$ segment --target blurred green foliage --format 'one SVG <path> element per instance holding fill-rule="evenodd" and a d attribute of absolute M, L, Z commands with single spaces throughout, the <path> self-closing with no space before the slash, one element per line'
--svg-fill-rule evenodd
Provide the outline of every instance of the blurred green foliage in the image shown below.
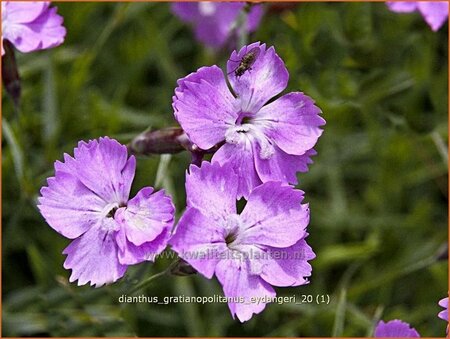
<path fill-rule="evenodd" d="M 232 319 L 226 304 L 120 304 L 117 299 L 139 280 L 161 271 L 170 264 L 168 259 L 132 267 L 120 282 L 98 289 L 68 283 L 69 272 L 63 269 L 63 249 L 69 242 L 47 226 L 35 207 L 39 190 L 53 173 L 53 162 L 73 150 L 78 141 L 109 135 L 125 143 L 149 126 L 157 128 L 174 125 L 171 98 L 177 80 L 204 65 L 218 64 L 223 67 L 231 51 L 211 52 L 195 42 L 191 30 L 171 14 L 168 3 L 56 3 L 68 29 L 67 41 L 56 49 L 17 56 L 23 87 L 23 100 L 19 111 L 15 112 L 10 99 L 3 94 L 2 215 L 3 229 L 3 336 L 371 336 L 374 323 L 379 320 L 401 319 L 410 323 L 424 336 L 445 336 L 445 323 L 437 318 L 438 300 L 448 294 L 447 229 L 448 51 L 447 25 L 434 34 L 417 13 L 401 15 L 388 11 L 384 3 L 300 3 L 281 13 L 271 13 L 266 2 L 267 12 L 259 29 L 251 38 L 274 46 L 291 73 L 288 91 L 301 90 L 315 99 L 327 122 L 309 173 L 299 174 L 300 188 L 304 190 L 311 209 L 310 242 L 318 257 L 313 261 L 313 275 L 308 286 L 278 289 L 278 295 L 330 295 L 330 304 L 272 304 L 244 325 Z M 139 158 L 134 191 L 145 185 L 164 187 L 174 196 L 179 216 L 184 207 L 184 172 L 190 160 L 187 153 L 173 156 Z M 149 296 L 195 295 L 206 296 L 223 293 L 217 280 L 209 281 L 201 276 L 181 277 L 165 276 L 153 282 L 143 293 Z"/>

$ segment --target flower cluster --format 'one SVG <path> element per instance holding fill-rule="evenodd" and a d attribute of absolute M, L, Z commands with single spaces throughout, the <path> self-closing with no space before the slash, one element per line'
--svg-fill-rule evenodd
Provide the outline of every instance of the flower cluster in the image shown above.
<path fill-rule="evenodd" d="M 154 259 L 169 243 L 175 252 L 201 274 L 208 278 L 216 276 L 222 285 L 226 298 L 245 302 L 229 302 L 230 313 L 241 321 L 249 320 L 253 314 L 261 312 L 267 304 L 251 302 L 252 298 L 270 300 L 276 295 L 273 286 L 297 286 L 307 284 L 312 269 L 308 261 L 314 258 L 315 254 L 305 240 L 308 235 L 309 209 L 307 204 L 302 204 L 304 193 L 289 184 L 296 183 L 296 171 L 306 171 L 314 146 L 322 132 L 319 127 L 325 123 L 319 115 L 320 111 L 309 97 L 299 92 L 290 93 L 268 103 L 287 86 L 288 72 L 273 47 L 267 49 L 264 44 L 254 43 L 231 55 L 227 70 L 233 91 L 227 88 L 225 76 L 217 66 L 205 67 L 179 81 L 174 98 L 175 115 L 191 142 L 201 149 L 207 149 L 223 142 L 214 155 L 211 163 L 204 161 L 199 168 L 192 164 L 186 176 L 187 207 L 171 237 L 174 209 L 170 198 L 161 191 L 154 193 L 151 187 L 141 189 L 134 198 L 128 199 L 135 170 L 135 156 L 128 157 L 126 147 L 107 137 L 87 142 L 80 142 L 73 156 L 65 155 L 64 162 L 55 162 L 55 177 L 48 178 L 48 187 L 42 188 L 39 209 L 51 227 L 73 241 L 63 252 L 67 257 L 64 267 L 73 271 L 69 281 L 78 280 L 79 285 L 89 283 L 98 286 L 115 281 L 124 275 L 127 266 Z M 235 72 L 233 60 L 245 60 L 248 51 L 253 51 L 255 61 L 241 74 Z M 237 206 L 240 197 L 246 197 L 246 207 L 239 213 Z"/>
<path fill-rule="evenodd" d="M 63 18 L 56 13 L 56 8 L 50 6 L 50 2 L 18 2 L 9 1 L 1 3 L 2 19 L 2 55 L 4 54 L 3 41 L 5 39 L 9 41 L 20 51 L 25 53 L 55 47 L 63 43 L 66 34 L 66 30 L 63 25 Z"/>
<path fill-rule="evenodd" d="M 200 169 L 192 165 L 186 179 L 187 209 L 180 220 L 170 243 L 175 251 L 199 272 L 208 278 L 217 277 L 227 297 L 243 297 L 245 302 L 228 303 L 231 313 L 241 321 L 249 320 L 253 314 L 261 312 L 266 307 L 264 303 L 256 304 L 250 301 L 256 296 L 275 297 L 273 286 L 296 286 L 308 283 L 307 277 L 311 275 L 311 267 L 307 262 L 316 256 L 305 240 L 307 235 L 306 228 L 309 222 L 309 208 L 301 204 L 304 194 L 288 184 L 297 184 L 296 172 L 307 171 L 311 156 L 315 154 L 313 148 L 322 132 L 320 127 L 326 123 L 320 116 L 321 111 L 309 97 L 300 92 L 289 93 L 271 101 L 286 88 L 289 75 L 284 63 L 272 47 L 256 42 L 232 53 L 228 62 L 226 74 L 216 66 L 203 67 L 179 81 L 173 99 L 175 116 L 190 140 L 200 148 L 206 150 L 219 145 L 211 160 L 212 164 L 202 162 Z M 242 196 L 247 200 L 244 210 L 239 214 L 235 205 Z M 282 251 L 287 254 L 284 260 L 277 260 L 269 253 Z M 188 254 L 194 252 L 200 253 L 213 251 L 214 255 L 194 257 Z M 233 88 L 228 89 L 226 75 Z"/>
<path fill-rule="evenodd" d="M 79 142 L 72 155 L 64 154 L 64 160 L 55 162 L 55 173 L 41 190 L 38 208 L 50 227 L 72 241 L 62 253 L 67 256 L 63 266 L 71 271 L 70 282 L 78 281 L 78 285 L 90 284 L 97 287 L 114 282 L 124 276 L 128 266 L 155 259 L 169 245 L 178 255 L 182 263 L 209 279 L 216 277 L 222 286 L 231 314 L 242 322 L 261 312 L 276 295 L 274 287 L 292 287 L 308 284 L 313 271 L 309 261 L 315 258 L 315 254 L 307 242 L 310 214 L 309 205 L 304 202 L 304 192 L 293 187 L 298 184 L 297 172 L 307 172 L 325 121 L 314 101 L 302 92 L 282 93 L 288 85 L 289 72 L 274 48 L 256 41 L 230 53 L 225 72 L 215 65 L 203 67 L 179 80 L 175 89 L 172 104 L 175 118 L 181 127 L 176 130 L 176 137 L 187 139 L 177 145 L 182 149 L 189 143 L 190 150 L 213 153 L 210 161 L 201 161 L 191 165 L 186 173 L 186 208 L 174 228 L 175 208 L 171 198 L 162 190 L 157 192 L 151 187 L 141 188 L 133 198 L 129 198 L 136 168 L 136 157 L 128 155 L 127 147 L 108 137 Z M 23 3 L 19 2 L 2 2 L 2 38 L 12 43 L 19 51 L 26 52 L 53 47 L 62 43 L 66 33 L 62 19 L 48 2 Z M 237 29 L 234 25 L 245 4 L 240 2 L 226 3 L 193 2 L 172 4 L 172 9 L 180 18 L 194 25 L 197 39 L 212 47 L 223 46 Z M 395 3 L 387 3 L 393 11 L 407 12 L 419 9 L 434 31 L 442 26 L 447 17 L 448 3 Z M 400 320 L 380 321 L 375 330 L 374 337 L 420 337 L 416 330 Z M 262 5 L 254 5 L 250 9 L 244 30 L 255 31 L 262 16 Z M 445 308 L 438 316 L 448 320 L 448 297 L 438 304 Z"/>

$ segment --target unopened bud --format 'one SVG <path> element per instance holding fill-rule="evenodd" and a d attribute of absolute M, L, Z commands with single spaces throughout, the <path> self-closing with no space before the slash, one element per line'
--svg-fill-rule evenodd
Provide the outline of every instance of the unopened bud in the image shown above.
<path fill-rule="evenodd" d="M 5 53 L 2 57 L 2 75 L 3 83 L 5 87 L 7 92 L 11 97 L 13 101 L 15 106 L 18 107 L 20 102 L 21 92 L 20 78 L 15 58 L 14 49 L 12 44 L 7 40 L 3 40 L 3 46 Z"/>
<path fill-rule="evenodd" d="M 157 130 L 149 129 L 141 133 L 130 142 L 127 147 L 130 154 L 141 155 L 164 154 L 173 154 L 185 151 L 191 152 L 192 157 L 192 162 L 196 164 L 201 162 L 204 155 L 214 153 L 224 142 L 218 144 L 207 150 L 200 149 L 197 145 L 192 142 L 181 127 L 168 127 Z"/>
<path fill-rule="evenodd" d="M 180 138 L 185 132 L 179 127 L 170 127 L 157 130 L 147 130 L 140 134 L 132 140 L 128 147 L 131 154 L 147 155 L 156 154 L 172 154 L 181 152 L 185 149 Z"/>

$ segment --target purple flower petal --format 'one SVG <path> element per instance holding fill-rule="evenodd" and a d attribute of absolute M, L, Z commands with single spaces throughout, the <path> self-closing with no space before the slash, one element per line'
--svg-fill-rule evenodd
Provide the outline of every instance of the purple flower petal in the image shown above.
<path fill-rule="evenodd" d="M 286 88 L 289 77 L 288 72 L 282 60 L 276 53 L 273 47 L 266 49 L 266 45 L 258 42 L 242 47 L 239 52 L 233 51 L 230 58 L 227 63 L 227 72 L 229 80 L 235 92 L 239 97 L 242 111 L 250 113 L 257 113 L 260 108 L 272 98 L 283 91 Z M 243 57 L 254 48 L 259 48 L 259 54 L 249 70 L 245 71 L 242 76 L 236 76 L 235 72 Z"/>
<path fill-rule="evenodd" d="M 133 155 L 128 159 L 126 146 L 120 144 L 114 140 L 107 137 L 87 143 L 81 142 L 74 152 L 74 161 L 70 163 L 73 172 L 84 185 L 106 201 L 116 201 L 124 204 L 128 199 L 132 181 L 134 177 L 135 169 L 135 159 Z"/>
<path fill-rule="evenodd" d="M 314 146 L 321 135 L 323 131 L 318 127 L 325 124 L 324 119 L 319 116 L 321 112 L 312 99 L 300 92 L 292 92 L 261 108 L 261 109 L 253 120 L 254 124 L 264 129 L 264 133 L 280 147 L 284 152 L 294 155 L 301 155 Z"/>
<path fill-rule="evenodd" d="M 30 51 L 30 48 L 35 49 L 46 49 L 58 46 L 64 42 L 64 38 L 66 34 L 66 29 L 62 26 L 63 22 L 63 18 L 56 14 L 57 8 L 49 8 L 45 13 L 40 16 L 34 21 L 23 26 L 22 36 L 27 36 L 27 39 L 22 39 L 19 41 L 14 41 L 13 43 L 21 52 Z M 36 47 L 30 47 L 32 46 L 38 46 Z"/>
<path fill-rule="evenodd" d="M 449 5 L 447 1 L 427 1 L 407 2 L 399 1 L 397 2 L 388 2 L 387 4 L 390 10 L 396 12 L 403 13 L 412 12 L 418 9 L 427 23 L 431 27 L 433 31 L 437 31 L 448 19 Z"/>
<path fill-rule="evenodd" d="M 223 217 L 230 214 L 236 213 L 236 201 L 238 177 L 234 172 L 230 164 L 228 164 L 222 167 L 218 164 L 211 164 L 203 161 L 201 169 L 194 165 L 190 165 L 190 173 L 186 175 L 186 184 L 187 206 L 194 207 L 202 212 L 206 215 L 210 215 L 214 217 Z"/>
<path fill-rule="evenodd" d="M 215 272 L 220 283 L 222 284 L 225 296 L 229 298 L 233 298 L 236 302 L 229 302 L 228 305 L 233 317 L 236 315 L 238 319 L 242 322 L 249 320 L 253 314 L 258 314 L 265 308 L 266 303 L 262 302 L 258 303 L 255 301 L 252 302 L 252 298 L 273 298 L 276 294 L 272 287 L 258 276 L 249 274 L 248 269 L 244 261 L 237 260 L 221 260 L 217 266 Z M 244 302 L 240 301 L 239 298 L 243 298 Z"/>
<path fill-rule="evenodd" d="M 119 262 L 124 265 L 131 265 L 139 263 L 145 261 L 155 261 L 157 255 L 161 253 L 166 247 L 170 236 L 170 230 L 167 228 L 154 239 L 151 241 L 146 242 L 138 246 L 135 245 L 127 239 L 126 234 L 123 227 L 119 232 L 117 232 L 115 240 L 116 240 L 119 249 L 118 256 Z"/>
<path fill-rule="evenodd" d="M 166 196 L 163 190 L 153 193 L 153 188 L 147 187 L 140 190 L 135 197 L 128 202 L 126 209 L 121 209 L 116 212 L 115 218 L 122 226 L 128 240 L 135 245 L 139 246 L 147 242 L 152 241 L 162 233 L 172 228 L 173 222 L 174 207 L 170 198 Z"/>
<path fill-rule="evenodd" d="M 47 222 L 51 227 L 64 236 L 71 239 L 78 237 L 98 223 L 102 215 L 106 202 L 81 183 L 70 171 L 66 172 L 67 168 L 64 163 L 59 163 L 58 168 L 54 177 L 47 179 L 48 187 L 43 187 L 40 192 L 42 196 L 38 199 L 39 203 L 38 207 Z"/>
<path fill-rule="evenodd" d="M 177 252 L 181 258 L 182 258 L 195 268 L 199 272 L 209 279 L 213 276 L 215 268 L 220 258 L 220 254 L 227 250 L 225 242 L 224 229 L 219 225 L 217 220 L 202 213 L 196 208 L 188 208 L 181 218 L 176 228 L 175 234 L 172 237 L 169 242 L 173 250 Z"/>
<path fill-rule="evenodd" d="M 411 328 L 409 324 L 400 320 L 393 320 L 386 323 L 380 321 L 375 328 L 374 337 L 395 338 L 420 337 L 417 331 L 413 328 Z"/>
<path fill-rule="evenodd" d="M 308 165 L 312 163 L 311 157 L 317 154 L 314 149 L 307 151 L 304 155 L 298 156 L 289 155 L 275 147 L 274 161 L 268 162 L 264 159 L 257 158 L 256 162 L 257 172 L 261 178 L 267 177 L 271 180 L 277 180 L 290 183 L 296 185 L 298 182 L 296 172 L 308 172 Z"/>
<path fill-rule="evenodd" d="M 185 77 L 178 80 L 177 83 L 178 86 L 175 90 L 175 95 L 173 98 L 174 104 L 177 98 L 177 95 L 187 89 L 184 83 L 189 82 L 200 83 L 201 81 L 205 81 L 214 86 L 219 88 L 219 93 L 228 93 L 229 91 L 227 84 L 226 84 L 222 70 L 216 66 L 200 67 L 196 72 L 191 73 Z M 175 109 L 175 116 L 177 116 L 177 112 Z"/>
<path fill-rule="evenodd" d="M 237 111 L 235 107 L 236 101 L 229 91 L 221 70 L 216 66 L 200 68 L 196 73 L 185 78 L 179 81 L 179 87 L 175 91 L 173 106 L 175 110 L 175 117 L 193 142 L 203 149 L 208 149 L 212 147 L 223 140 L 228 125 L 233 124 L 237 118 Z M 219 73 L 221 76 L 220 81 L 219 79 Z"/>
<path fill-rule="evenodd" d="M 264 13 L 263 7 L 261 5 L 257 5 L 253 4 L 252 8 L 250 10 L 247 21 L 248 25 L 248 29 L 250 33 L 251 32 L 255 31 L 258 27 Z"/>
<path fill-rule="evenodd" d="M 123 264 L 131 265 L 144 261 L 154 261 L 157 255 L 164 250 L 170 237 L 170 233 L 173 223 L 174 207 L 170 197 L 166 196 L 163 190 L 153 193 L 153 188 L 147 187 L 140 190 L 135 197 L 128 202 L 127 207 L 118 209 L 114 217 L 121 225 L 121 229 L 118 233 L 116 238 L 119 248 L 119 261 Z"/>
<path fill-rule="evenodd" d="M 293 245 L 305 236 L 305 229 L 309 222 L 309 209 L 308 205 L 300 205 L 303 198 L 303 192 L 299 190 L 295 190 L 289 186 L 284 186 L 279 182 L 267 182 L 253 190 L 241 215 L 245 229 L 243 233 L 241 242 L 244 244 L 253 244 L 277 247 L 288 247 Z"/>
<path fill-rule="evenodd" d="M 448 302 L 449 298 L 447 297 L 442 299 L 441 299 L 438 304 L 442 307 L 446 309 L 442 311 L 438 314 L 438 317 L 446 321 L 448 321 Z"/>
<path fill-rule="evenodd" d="M 307 151 L 304 155 L 298 156 L 290 155 L 282 151 L 276 146 L 274 146 L 274 150 L 272 156 L 269 158 L 263 158 L 260 156 L 261 152 L 261 146 L 258 144 L 253 144 L 255 154 L 254 161 L 256 164 L 256 168 L 258 175 L 263 182 L 266 182 L 271 180 L 275 180 L 287 183 L 297 184 L 297 179 L 296 172 L 308 172 L 308 164 L 312 163 L 311 156 L 317 153 L 313 150 Z"/>
<path fill-rule="evenodd" d="M 89 282 L 97 287 L 114 282 L 123 276 L 126 270 L 127 266 L 120 264 L 118 258 L 118 247 L 115 240 L 115 233 L 120 226 L 111 218 L 105 218 L 97 226 L 92 228 L 80 237 L 74 240 L 63 252 L 67 257 L 64 263 L 64 268 L 73 270 L 70 279 L 70 283 L 78 279 L 78 285 L 83 285 Z"/>
<path fill-rule="evenodd" d="M 448 20 L 449 4 L 447 1 L 436 1 L 438 2 L 430 1 L 419 1 L 417 5 L 419 10 L 427 23 L 431 27 L 433 31 L 436 31 Z"/>
<path fill-rule="evenodd" d="M 12 1 L 6 1 L 2 3 L 2 16 L 6 19 L 8 19 L 16 23 L 28 23 L 33 21 L 39 17 L 41 13 L 48 9 L 50 5 L 50 1 L 43 1 L 29 2 L 25 3 L 22 1 L 18 2 Z"/>
<path fill-rule="evenodd" d="M 311 248 L 303 238 L 295 244 L 289 247 L 280 249 L 281 248 L 267 247 L 264 258 L 260 260 L 262 268 L 261 278 L 271 285 L 284 287 L 285 286 L 297 286 L 306 284 L 309 282 L 307 278 L 311 275 L 312 267 L 307 261 L 315 258 L 315 255 Z"/>
<path fill-rule="evenodd" d="M 417 2 L 413 1 L 391 1 L 393 2 L 388 2 L 386 3 L 390 10 L 396 12 L 403 13 L 412 12 L 416 10 L 417 8 Z"/>
<path fill-rule="evenodd" d="M 171 10 L 182 20 L 188 22 L 193 23 L 198 19 L 199 13 L 198 7 L 198 3 L 194 2 L 173 2 L 171 5 Z"/>
<path fill-rule="evenodd" d="M 226 42 L 232 29 L 232 26 L 244 4 L 236 2 L 232 3 L 218 3 L 205 1 L 203 2 L 199 2 L 185 3 L 181 2 L 172 4 L 172 11 L 183 20 L 194 25 L 195 34 L 197 39 L 198 40 L 206 45 L 214 48 L 218 48 Z"/>
<path fill-rule="evenodd" d="M 245 173 L 245 175 L 238 176 L 237 193 L 237 197 L 239 198 L 243 196 L 247 198 L 249 194 L 254 187 L 259 186 L 262 182 L 257 173 L 255 168 L 253 151 L 250 144 L 237 145 L 229 144 L 225 144 L 213 155 L 212 162 L 217 162 L 222 165 L 229 163 L 236 173 Z"/>
<path fill-rule="evenodd" d="M 217 49 L 224 45 L 229 37 L 233 27 L 233 24 L 236 20 L 243 5 L 242 3 L 232 3 L 198 2 L 199 10 L 199 17 L 195 24 L 195 33 L 196 39 L 206 45 Z"/>
<path fill-rule="evenodd" d="M 63 18 L 56 13 L 56 8 L 49 6 L 49 2 L 2 2 L 2 39 L 7 39 L 20 51 L 24 53 L 44 49 L 55 47 L 63 43 L 66 34 L 66 30 L 63 25 Z"/>

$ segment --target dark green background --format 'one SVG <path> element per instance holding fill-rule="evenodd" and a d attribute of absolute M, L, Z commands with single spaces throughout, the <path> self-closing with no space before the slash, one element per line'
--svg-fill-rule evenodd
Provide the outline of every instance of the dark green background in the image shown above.
<path fill-rule="evenodd" d="M 175 125 L 170 101 L 177 80 L 202 66 L 216 64 L 223 67 L 232 50 L 211 53 L 194 40 L 190 29 L 171 14 L 168 3 L 56 3 L 68 32 L 65 43 L 56 49 L 17 56 L 22 79 L 23 97 L 20 111 L 15 113 L 10 99 L 3 93 L 2 185 L 3 205 L 3 336 L 371 336 L 375 321 L 398 318 L 410 323 L 424 336 L 445 336 L 445 323 L 436 317 L 441 308 L 436 303 L 447 294 L 447 229 L 448 49 L 447 24 L 437 33 L 432 32 L 418 13 L 398 14 L 389 11 L 384 3 L 302 3 L 283 13 L 267 13 L 251 41 L 261 41 L 274 46 L 290 72 L 288 91 L 301 90 L 316 100 L 327 122 L 309 173 L 299 173 L 300 186 L 312 208 L 308 240 L 316 253 L 310 285 L 296 288 L 278 288 L 278 295 L 329 294 L 330 305 L 269 304 L 263 312 L 244 324 L 232 319 L 226 304 L 119 304 L 117 298 L 139 280 L 161 271 L 169 264 L 168 260 L 141 264 L 129 269 L 125 278 L 113 285 L 97 289 L 68 283 L 69 272 L 63 269 L 63 249 L 69 242 L 50 228 L 37 211 L 36 200 L 40 188 L 53 173 L 53 163 L 66 152 L 71 154 L 77 142 L 107 135 L 126 143 L 149 126 L 156 128 Z M 176 201 L 178 216 L 184 207 L 184 172 L 189 162 L 187 153 L 173 156 L 140 158 L 132 193 L 147 185 L 166 188 Z M 194 295 L 205 296 L 222 293 L 217 280 L 209 281 L 201 276 L 181 277 L 166 276 L 155 281 L 144 293 L 150 296 Z"/>

